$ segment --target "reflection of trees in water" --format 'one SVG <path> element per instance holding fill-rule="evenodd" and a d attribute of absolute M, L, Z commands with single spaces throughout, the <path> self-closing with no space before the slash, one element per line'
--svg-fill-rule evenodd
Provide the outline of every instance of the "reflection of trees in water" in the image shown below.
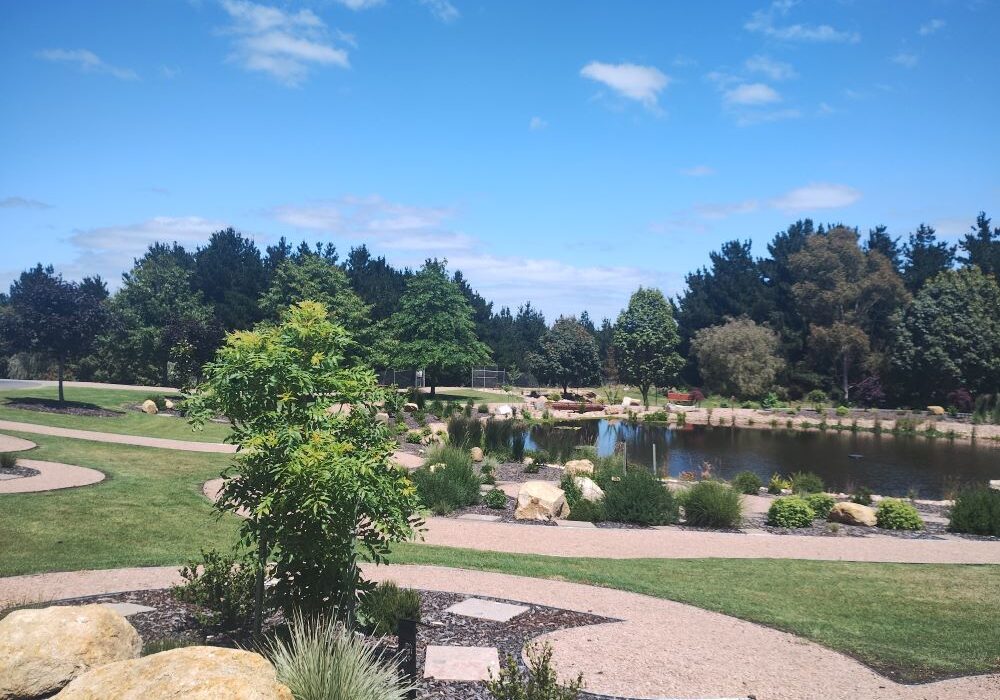
<path fill-rule="evenodd" d="M 533 425 L 530 430 L 530 440 L 534 448 L 546 451 L 552 460 L 559 462 L 564 462 L 573 458 L 573 453 L 576 447 L 582 445 L 596 445 L 599 430 L 598 421 L 581 421 L 572 423 L 561 423 L 557 425 Z"/>

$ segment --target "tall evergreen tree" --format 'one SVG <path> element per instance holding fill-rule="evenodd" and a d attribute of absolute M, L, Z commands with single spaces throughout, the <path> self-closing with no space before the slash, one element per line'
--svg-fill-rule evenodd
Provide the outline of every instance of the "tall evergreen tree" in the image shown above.
<path fill-rule="evenodd" d="M 261 317 L 257 299 L 265 288 L 266 276 L 260 253 L 254 242 L 231 227 L 212 234 L 207 245 L 198 249 L 195 255 L 195 265 L 192 284 L 213 307 L 216 319 L 227 330 L 249 330 Z"/>
<path fill-rule="evenodd" d="M 381 321 L 387 319 L 399 309 L 400 300 L 412 273 L 409 269 L 397 270 L 387 263 L 384 257 L 373 258 L 365 245 L 350 249 L 345 270 L 355 291 L 370 308 L 373 321 Z"/>
<path fill-rule="evenodd" d="M 874 228 L 869 230 L 868 237 L 864 245 L 865 252 L 875 251 L 880 253 L 888 259 L 894 270 L 898 273 L 901 269 L 902 261 L 901 257 L 902 253 L 899 243 L 899 238 L 894 238 L 887 233 L 887 227 L 883 225 L 879 225 Z"/>
<path fill-rule="evenodd" d="M 996 277 L 1000 276 L 1000 228 L 995 227 L 991 228 L 991 219 L 986 216 L 985 212 L 981 211 L 978 216 L 975 225 L 971 227 L 971 232 L 966 234 L 957 245 L 965 252 L 963 256 L 959 258 L 960 262 L 967 266 L 977 266 L 985 273 Z"/>
<path fill-rule="evenodd" d="M 914 294 L 929 280 L 941 272 L 952 268 L 955 257 L 955 247 L 944 242 L 938 242 L 934 228 L 921 223 L 916 231 L 910 234 L 907 242 L 903 247 L 904 262 L 902 275 L 908 289 Z"/>

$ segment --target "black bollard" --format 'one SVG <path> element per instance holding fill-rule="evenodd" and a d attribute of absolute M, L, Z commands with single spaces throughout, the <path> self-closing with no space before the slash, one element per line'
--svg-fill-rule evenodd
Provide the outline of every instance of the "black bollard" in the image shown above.
<path fill-rule="evenodd" d="M 417 696 L 416 686 L 417 682 L 417 622 L 410 619 L 400 619 L 397 628 L 397 634 L 398 644 L 397 651 L 400 656 L 406 651 L 405 661 L 402 666 L 404 673 L 412 687 L 407 694 L 407 700 L 416 700 Z"/>

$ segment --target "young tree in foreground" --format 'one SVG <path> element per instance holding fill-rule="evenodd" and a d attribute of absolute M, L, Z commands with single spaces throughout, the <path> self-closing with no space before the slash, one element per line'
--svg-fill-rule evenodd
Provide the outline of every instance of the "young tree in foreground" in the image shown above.
<path fill-rule="evenodd" d="M 80 284 L 66 281 L 50 267 L 39 265 L 25 272 L 11 285 L 9 298 L 0 318 L 0 335 L 13 352 L 27 352 L 38 353 L 55 361 L 57 365 L 59 402 L 64 402 L 64 376 L 66 364 L 83 356 L 92 346 L 95 336 L 101 333 L 106 323 L 105 301 L 107 297 L 106 287 L 99 278 L 87 278 Z"/>
<path fill-rule="evenodd" d="M 399 367 L 426 369 L 432 396 L 444 373 L 466 371 L 477 365 L 485 364 L 490 358 L 489 348 L 476 337 L 472 308 L 458 285 L 447 276 L 446 261 L 427 260 L 422 268 L 408 280 L 406 290 L 400 301 L 400 309 L 390 320 L 390 327 L 397 341 L 392 356 Z"/>
<path fill-rule="evenodd" d="M 680 341 L 677 325 L 673 317 L 671 307 L 658 289 L 640 287 L 631 297 L 627 308 L 622 311 L 616 322 L 614 340 L 615 357 L 620 377 L 623 382 L 637 386 L 642 394 L 644 405 L 648 406 L 648 394 L 650 387 L 667 385 L 674 378 L 683 365 L 683 359 L 676 351 Z"/>
<path fill-rule="evenodd" d="M 197 426 L 213 415 L 224 414 L 234 425 L 230 441 L 241 446 L 215 506 L 221 511 L 240 513 L 242 543 L 255 549 L 258 562 L 254 628 L 259 630 L 263 606 L 264 565 L 273 561 L 273 600 L 287 612 L 320 613 L 334 608 L 351 618 L 359 590 L 365 586 L 357 564 L 360 552 L 376 563 L 384 561 L 391 544 L 412 536 L 418 502 L 412 482 L 388 460 L 395 444 L 375 414 L 383 393 L 372 370 L 344 365 L 343 352 L 349 340 L 345 330 L 331 323 L 324 305 L 307 301 L 292 307 L 279 325 L 260 325 L 252 331 L 230 333 L 214 361 L 205 368 L 206 381 L 187 403 L 192 420 Z"/>
<path fill-rule="evenodd" d="M 560 317 L 540 340 L 540 352 L 531 354 L 528 360 L 529 366 L 542 381 L 555 384 L 562 387 L 565 394 L 570 386 L 585 386 L 598 383 L 600 376 L 600 362 L 596 340 L 575 317 Z"/>
<path fill-rule="evenodd" d="M 780 340 L 773 331 L 746 318 L 729 320 L 726 324 L 702 329 L 696 333 L 692 347 L 698 362 L 699 372 L 711 389 L 724 395 L 742 398 L 762 396 L 771 388 L 779 371 L 785 366 L 780 354 Z"/>

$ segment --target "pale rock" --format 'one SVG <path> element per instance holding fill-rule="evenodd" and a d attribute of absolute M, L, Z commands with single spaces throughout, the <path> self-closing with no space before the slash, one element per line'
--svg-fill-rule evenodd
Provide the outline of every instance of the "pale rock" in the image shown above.
<path fill-rule="evenodd" d="M 833 507 L 828 515 L 828 521 L 851 525 L 866 526 L 870 527 L 876 525 L 876 512 L 873 508 L 852 502 L 847 501 L 836 503 Z"/>
<path fill-rule="evenodd" d="M 582 498 L 587 501 L 596 502 L 602 501 L 606 493 L 591 479 L 584 476 L 576 476 L 573 479 L 575 485 L 580 489 Z"/>
<path fill-rule="evenodd" d="M 417 404 L 412 402 L 408 402 L 404 404 L 403 409 L 404 412 L 411 413 L 416 412 L 419 408 Z"/>
<path fill-rule="evenodd" d="M 473 447 L 470 451 L 471 457 L 474 462 L 482 462 L 484 458 L 483 450 L 479 447 Z"/>
<path fill-rule="evenodd" d="M 577 460 L 571 460 L 565 463 L 564 468 L 564 473 L 572 475 L 580 474 L 589 475 L 594 473 L 594 465 L 592 461 L 588 459 L 579 459 Z"/>
<path fill-rule="evenodd" d="M 565 499 L 565 493 L 553 483 L 544 481 L 528 481 L 521 485 L 517 498 L 517 507 L 515 513 L 515 519 L 522 520 L 536 520 L 545 521 L 557 518 L 566 518 L 570 511 Z"/>
<path fill-rule="evenodd" d="M 144 413 L 151 415 L 155 415 L 159 412 L 156 404 L 152 399 L 148 399 L 142 402 L 141 409 Z"/>
<path fill-rule="evenodd" d="M 172 400 L 166 399 L 164 402 L 165 409 L 169 410 L 173 410 L 175 408 L 175 404 Z"/>

